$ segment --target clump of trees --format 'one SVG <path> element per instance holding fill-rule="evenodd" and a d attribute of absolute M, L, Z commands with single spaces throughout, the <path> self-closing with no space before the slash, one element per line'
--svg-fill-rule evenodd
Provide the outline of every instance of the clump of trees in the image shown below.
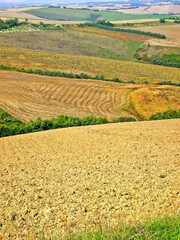
<path fill-rule="evenodd" d="M 19 26 L 32 26 L 40 30 L 63 30 L 63 29 L 60 25 L 50 24 L 45 24 L 42 22 L 38 23 L 40 24 L 30 23 L 29 23 L 27 18 L 25 21 L 26 22 L 19 22 L 18 18 L 16 18 L 3 21 L 5 20 L 0 19 L 0 31 L 3 30 L 9 29 Z"/>
<path fill-rule="evenodd" d="M 149 32 L 145 32 L 140 30 L 133 29 L 119 28 L 113 26 L 109 26 L 108 22 L 106 22 L 102 24 L 101 21 L 97 21 L 99 22 L 88 23 L 90 22 L 85 23 L 85 26 L 97 27 L 97 28 L 113 31 L 120 32 L 124 32 L 137 34 L 142 35 L 150 36 L 162 39 L 166 39 L 166 36 L 163 34 Z"/>
<path fill-rule="evenodd" d="M 39 118 L 35 121 L 32 121 L 25 123 L 13 117 L 2 109 L 0 109 L 0 137 L 22 134 L 36 132 L 52 129 L 81 126 L 103 124 L 121 122 L 129 122 L 136 121 L 136 119 L 132 117 L 121 117 L 112 121 L 109 121 L 108 119 L 100 117 L 91 116 L 87 116 L 81 119 L 80 118 L 61 115 L 56 118 L 51 119 L 47 120 L 43 120 Z"/>
<path fill-rule="evenodd" d="M 161 23 L 165 23 L 167 21 L 164 19 L 160 19 L 159 22 Z"/>
<path fill-rule="evenodd" d="M 151 61 L 152 64 L 160 65 L 165 66 L 180 68 L 180 56 L 176 54 L 167 54 L 165 55 L 161 58 L 160 59 L 156 57 L 154 57 Z"/>
<path fill-rule="evenodd" d="M 16 17 L 15 19 L 11 19 L 7 20 L 3 21 L 5 20 L 0 19 L 0 30 L 7 29 L 17 26 L 21 25 L 21 24 Z"/>
<path fill-rule="evenodd" d="M 180 110 L 176 111 L 177 110 L 168 110 L 162 113 L 158 112 L 159 113 L 153 114 L 150 118 L 150 120 L 156 120 L 171 119 L 180 118 Z"/>

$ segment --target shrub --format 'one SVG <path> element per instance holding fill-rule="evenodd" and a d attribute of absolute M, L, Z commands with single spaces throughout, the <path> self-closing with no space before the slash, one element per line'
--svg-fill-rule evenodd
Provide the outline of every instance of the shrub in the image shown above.
<path fill-rule="evenodd" d="M 150 120 L 158 120 L 167 119 L 171 119 L 180 118 L 180 110 L 176 111 L 177 110 L 170 110 L 172 109 L 168 110 L 162 113 L 159 112 L 155 114 L 151 115 Z"/>
<path fill-rule="evenodd" d="M 166 22 L 165 19 L 160 19 L 159 22 L 161 23 L 165 23 Z"/>

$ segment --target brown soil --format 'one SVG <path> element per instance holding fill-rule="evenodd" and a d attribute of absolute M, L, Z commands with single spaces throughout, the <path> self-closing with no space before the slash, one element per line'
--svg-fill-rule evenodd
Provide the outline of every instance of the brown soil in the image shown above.
<path fill-rule="evenodd" d="M 158 216 L 177 214 L 179 210 L 180 156 L 180 120 L 167 120 L 163 121 L 112 124 L 97 126 L 93 126 L 55 130 L 0 139 L 0 163 L 1 175 L 0 198 L 0 239 L 37 239 L 42 236 L 49 237 L 61 237 L 73 233 L 84 231 L 90 228 L 109 227 L 114 227 L 121 222 L 135 222 L 154 218 Z"/>
<path fill-rule="evenodd" d="M 131 115 L 138 118 L 148 119 L 153 114 L 160 111 L 161 112 L 171 109 L 179 110 L 180 100 L 180 91 L 178 87 L 170 86 L 163 86 L 139 84 L 122 84 L 111 82 L 93 80 L 85 79 L 87 80 L 40 76 L 33 74 L 29 74 L 7 71 L 0 71 L 0 107 L 15 117 L 23 121 L 35 120 L 39 117 L 45 119 L 56 117 L 62 114 L 78 117 L 83 117 L 89 115 L 105 117 L 112 120 L 122 116 L 129 116 Z"/>

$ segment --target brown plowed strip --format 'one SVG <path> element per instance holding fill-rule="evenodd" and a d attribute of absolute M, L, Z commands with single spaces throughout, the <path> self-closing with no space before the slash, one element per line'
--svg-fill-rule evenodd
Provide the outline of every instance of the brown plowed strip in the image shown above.
<path fill-rule="evenodd" d="M 137 84 L 122 84 L 104 81 L 61 78 L 50 77 L 7 71 L 0 71 L 0 108 L 2 108 L 15 117 L 23 121 L 35 120 L 39 117 L 43 119 L 49 119 L 58 116 L 62 114 L 81 118 L 88 115 L 94 115 L 98 117 L 105 117 L 112 120 L 122 116 L 137 116 L 140 118 L 148 119 L 152 114 L 170 109 L 178 109 L 180 92 L 178 87 L 170 86 L 164 87 L 164 86 Z M 129 105 L 130 99 L 130 98 L 133 93 L 133 100 Z M 139 92 L 141 89 L 141 93 L 135 94 Z M 165 102 L 166 98 L 170 100 L 166 101 Z M 154 108 L 158 105 L 158 108 Z M 157 91 L 159 95 L 156 94 Z"/>
<path fill-rule="evenodd" d="M 18 73 L 16 72 L 0 71 L 0 83 L 1 87 L 0 92 L 0 108 L 2 108 L 14 116 L 24 121 L 33 120 L 37 119 L 37 117 L 43 118 L 48 118 L 55 117 L 61 114 L 65 114 L 79 117 L 83 117 L 92 114 L 96 116 L 100 116 L 112 119 L 122 116 L 124 116 L 124 113 L 113 111 L 114 106 L 122 106 L 121 101 L 122 87 L 125 92 L 131 92 L 132 85 L 128 85 L 106 82 L 102 81 L 70 79 L 46 77 L 29 74 Z M 115 93 L 119 95 L 119 99 L 114 97 Z M 136 87 L 139 88 L 141 84 Z"/>
<path fill-rule="evenodd" d="M 81 232 L 89 228 L 113 227 L 121 222 L 133 222 L 158 216 L 177 214 L 179 206 L 180 160 L 180 120 L 160 121 L 112 124 L 97 126 L 93 126 L 55 130 L 0 139 L 0 169 L 1 173 L 0 198 L 0 231 L 3 239 L 40 239 L 43 235 L 48 238 L 59 237 L 75 232 Z"/>

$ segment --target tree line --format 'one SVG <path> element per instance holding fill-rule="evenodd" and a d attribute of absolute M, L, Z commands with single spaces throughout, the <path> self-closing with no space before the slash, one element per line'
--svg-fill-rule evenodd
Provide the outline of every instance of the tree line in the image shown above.
<path fill-rule="evenodd" d="M 75 74 L 77 73 L 69 73 L 65 72 L 53 71 L 37 69 L 27 69 L 15 67 L 0 64 L 0 70 L 9 70 L 26 73 L 35 74 L 46 76 L 57 77 L 71 78 L 78 79 L 90 79 L 97 80 L 114 82 L 118 83 L 122 83 L 127 84 L 127 83 L 132 84 L 139 83 L 132 80 L 130 80 L 126 82 L 121 80 L 117 77 L 111 78 L 106 78 L 102 75 L 100 75 L 92 76 L 85 73 Z M 155 84 L 165 85 L 169 85 L 180 86 L 180 83 L 174 83 L 170 81 L 162 81 Z M 149 84 L 149 82 L 147 81 L 145 81 L 142 83 Z"/>
<path fill-rule="evenodd" d="M 131 116 L 127 117 L 122 117 L 115 119 L 112 121 L 110 121 L 106 118 L 91 116 L 87 116 L 81 119 L 81 118 L 67 116 L 65 115 L 61 115 L 56 118 L 54 118 L 47 120 L 43 120 L 39 118 L 35 121 L 26 122 L 26 123 L 19 120 L 15 118 L 8 113 L 6 112 L 2 109 L 0 109 L 0 137 L 2 137 L 22 134 L 36 132 L 53 129 L 72 127 L 103 124 L 113 123 L 126 122 L 134 122 L 137 120 Z M 180 110 L 176 111 L 177 110 L 168 110 L 162 113 L 158 112 L 158 113 L 152 115 L 149 119 L 150 120 L 156 120 L 171 119 L 180 118 Z"/>
<path fill-rule="evenodd" d="M 0 31 L 3 30 L 10 29 L 14 27 L 20 26 L 24 26 L 29 25 L 27 26 L 32 26 L 39 29 L 40 30 L 63 30 L 63 28 L 61 26 L 52 24 L 44 24 L 44 23 L 40 21 L 40 22 L 36 24 L 34 23 L 29 23 L 27 19 L 23 22 L 19 22 L 18 18 L 14 18 L 16 19 L 12 19 L 4 20 L 0 19 Z"/>
<path fill-rule="evenodd" d="M 22 134 L 36 132 L 53 129 L 72 127 L 103 124 L 111 123 L 124 122 L 129 122 L 136 121 L 136 119 L 130 116 L 131 117 L 121 117 L 111 121 L 105 118 L 92 116 L 87 116 L 81 119 L 81 118 L 74 117 L 63 115 L 58 116 L 57 118 L 53 118 L 48 120 L 43 120 L 39 118 L 35 121 L 26 122 L 26 123 L 19 120 L 15 118 L 6 112 L 2 109 L 0 109 L 0 137 Z"/>
<path fill-rule="evenodd" d="M 85 23 L 84 26 L 96 27 L 97 28 L 113 31 L 118 32 L 122 32 L 131 33 L 135 34 L 142 35 L 150 36 L 162 39 L 166 39 L 166 36 L 163 34 L 148 32 L 143 31 L 134 29 L 118 28 L 113 26 L 108 23 L 110 22 L 100 21 L 96 21 L 98 22 L 88 23 L 90 22 Z M 81 27 L 83 25 L 83 24 L 82 23 Z"/>

